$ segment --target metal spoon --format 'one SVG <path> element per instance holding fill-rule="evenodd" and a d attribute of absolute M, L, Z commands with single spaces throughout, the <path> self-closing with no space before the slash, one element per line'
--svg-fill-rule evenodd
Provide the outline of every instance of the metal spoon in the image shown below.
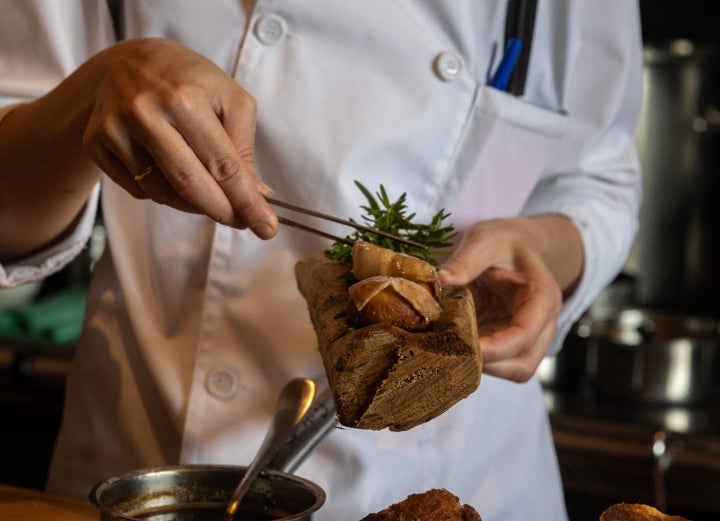
<path fill-rule="evenodd" d="M 278 399 L 276 410 L 272 423 L 267 432 L 260 448 L 255 458 L 246 471 L 238 486 L 233 493 L 224 512 L 222 521 L 232 521 L 239 508 L 242 499 L 250 489 L 255 479 L 266 466 L 289 435 L 294 427 L 302 418 L 310 406 L 315 395 L 315 384 L 312 380 L 300 378 L 289 381 L 282 390 Z"/>

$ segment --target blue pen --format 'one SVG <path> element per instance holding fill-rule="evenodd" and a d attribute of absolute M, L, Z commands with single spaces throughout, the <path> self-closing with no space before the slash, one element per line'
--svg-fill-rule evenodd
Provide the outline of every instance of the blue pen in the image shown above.
<path fill-rule="evenodd" d="M 522 42 L 515 38 L 511 38 L 508 43 L 504 54 L 498 67 L 489 84 L 492 87 L 504 91 L 507 89 L 508 82 L 512 72 L 517 62 L 522 46 Z"/>

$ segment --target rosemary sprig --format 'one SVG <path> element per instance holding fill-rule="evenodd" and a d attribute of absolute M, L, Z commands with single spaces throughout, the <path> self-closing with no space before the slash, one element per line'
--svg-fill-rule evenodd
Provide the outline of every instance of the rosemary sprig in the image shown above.
<path fill-rule="evenodd" d="M 434 215 L 430 223 L 424 224 L 414 223 L 415 213 L 407 214 L 406 193 L 402 194 L 395 202 L 391 201 L 383 184 L 375 195 L 359 182 L 354 181 L 367 200 L 367 204 L 360 207 L 366 213 L 361 217 L 367 226 L 423 244 L 427 249 L 415 248 L 369 232 L 358 230 L 345 237 L 351 241 L 362 240 L 398 252 L 412 255 L 427 261 L 436 266 L 440 263 L 434 258 L 449 252 L 445 249 L 452 245 L 452 239 L 457 235 L 452 224 L 443 226 L 443 222 L 450 214 L 443 209 Z M 352 247 L 336 241 L 325 254 L 332 259 L 350 263 Z"/>

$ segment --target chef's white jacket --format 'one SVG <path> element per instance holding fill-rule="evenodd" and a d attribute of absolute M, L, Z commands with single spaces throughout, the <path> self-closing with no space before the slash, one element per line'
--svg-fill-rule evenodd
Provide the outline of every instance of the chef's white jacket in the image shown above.
<path fill-rule="evenodd" d="M 170 0 L 156 1 L 6 0 L 0 18 L 0 107 L 42 95 L 93 53 L 121 38 L 159 36 L 175 39 L 216 61 L 257 99 L 259 111 L 255 153 L 260 174 L 282 200 L 359 220 L 364 199 L 352 181 L 358 180 L 373 191 L 382 183 L 394 199 L 406 191 L 409 207 L 422 222 L 444 207 L 460 230 L 480 218 L 559 211 L 573 218 L 583 237 L 587 261 L 580 287 L 563 307 L 555 351 L 568 328 L 621 267 L 635 232 L 639 197 L 639 171 L 633 146 L 634 126 L 640 103 L 641 48 L 636 3 L 625 0 L 549 0 L 539 3 L 525 95 L 521 98 L 487 87 L 488 71 L 496 67 L 504 36 L 505 0 L 365 0 L 358 2 L 331 0 Z M 263 243 L 250 233 L 218 225 L 206 218 L 134 199 L 106 178 L 100 191 L 109 244 L 94 272 L 85 325 L 68 384 L 65 413 L 49 481 L 51 491 L 84 495 L 100 479 L 136 468 L 181 463 L 248 464 L 259 445 L 281 385 L 293 376 L 323 374 L 305 302 L 296 289 L 293 267 L 298 257 L 327 249 L 328 241 L 285 227 L 275 239 Z M 435 420 L 404 433 L 336 429 L 295 473 L 319 483 L 329 496 L 316 520 L 358 519 L 416 492 L 443 486 L 477 508 L 485 520 L 565 519 L 560 478 L 541 390 L 537 380 L 521 385 L 484 375 L 478 391 Z M 83 246 L 95 217 L 93 198 L 74 235 L 52 250 L 0 269 L 0 283 L 8 287 L 56 271 Z"/>

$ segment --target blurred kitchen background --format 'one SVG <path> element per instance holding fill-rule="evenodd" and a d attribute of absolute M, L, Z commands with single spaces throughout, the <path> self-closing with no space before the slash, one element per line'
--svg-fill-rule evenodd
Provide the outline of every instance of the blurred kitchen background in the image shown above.
<path fill-rule="evenodd" d="M 607 505 L 620 501 L 649 503 L 664 511 L 699 521 L 720 520 L 720 240 L 720 66 L 720 25 L 710 13 L 711 1 L 693 0 L 682 2 L 641 0 L 644 44 L 644 104 L 636 138 L 644 171 L 644 199 L 638 238 L 622 274 L 595 303 L 571 333 L 560 356 L 544 361 L 538 373 L 545 387 L 571 521 L 595 520 Z"/>
<path fill-rule="evenodd" d="M 720 242 L 720 30 L 717 17 L 710 13 L 713 0 L 645 0 L 640 2 L 645 46 L 644 86 L 645 102 L 636 137 L 645 173 L 645 199 L 638 239 L 623 272 L 576 325 L 559 357 L 545 361 L 538 372 L 545 389 L 572 521 L 596 520 L 603 509 L 618 501 L 643 502 L 696 521 L 720 519 Z M 63 387 L 82 318 L 88 277 L 106 242 L 101 214 L 86 252 L 63 271 L 42 283 L 11 291 L 0 289 L 0 483 L 42 489 L 54 440 L 60 423 Z"/>

